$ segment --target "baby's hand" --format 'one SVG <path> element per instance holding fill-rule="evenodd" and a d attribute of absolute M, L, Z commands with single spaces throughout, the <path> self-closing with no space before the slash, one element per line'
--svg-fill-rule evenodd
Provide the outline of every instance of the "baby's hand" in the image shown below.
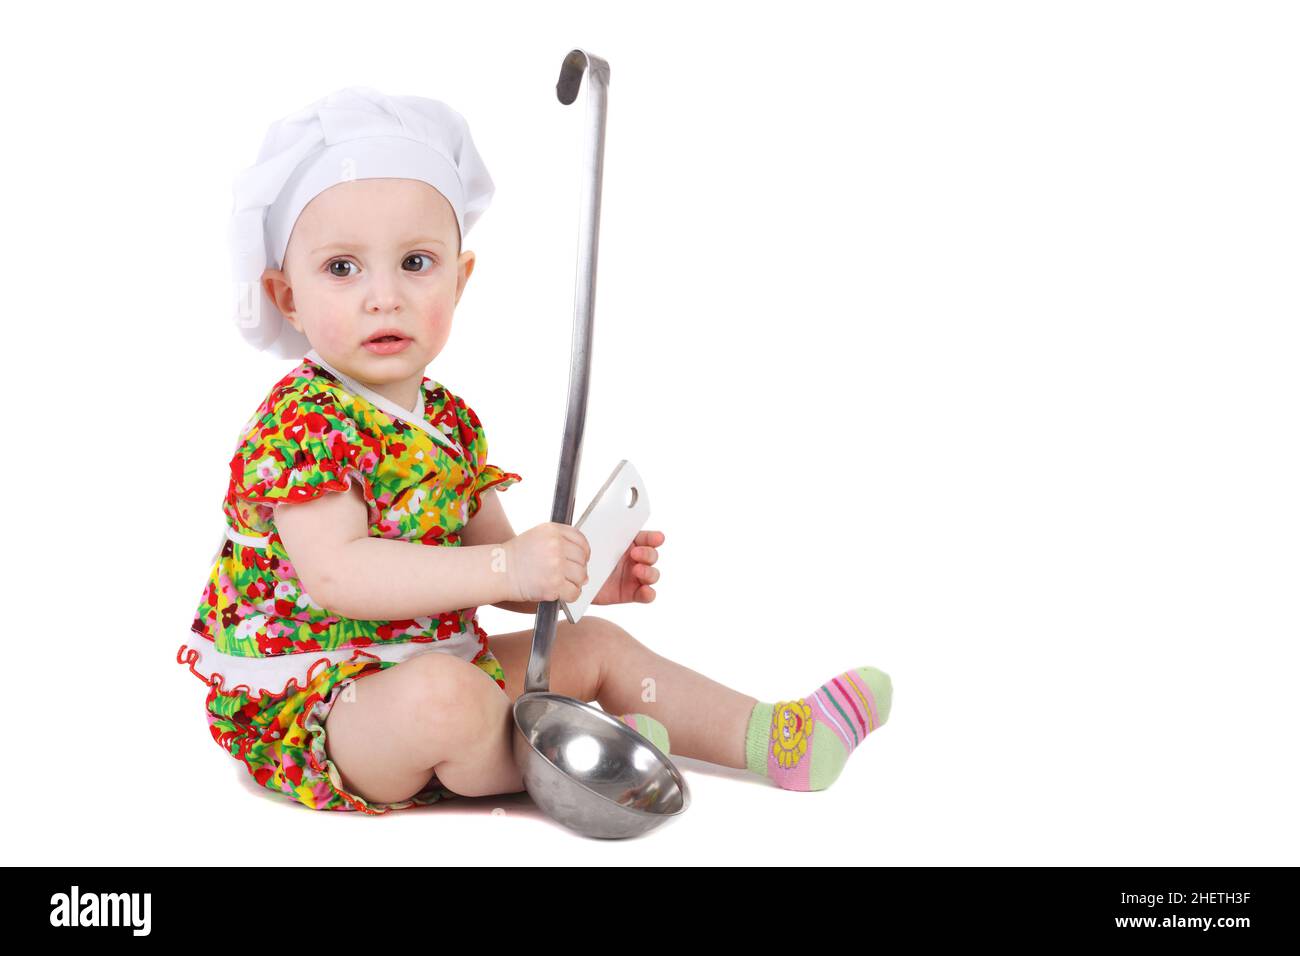
<path fill-rule="evenodd" d="M 587 565 L 590 558 L 590 547 L 584 535 L 571 525 L 549 522 L 537 526 L 504 543 L 505 561 L 512 601 L 560 601 L 571 602 L 577 599 L 588 578 Z"/>
<path fill-rule="evenodd" d="M 641 531 L 635 538 L 593 600 L 592 604 L 639 603 L 651 603 L 657 595 L 651 585 L 660 579 L 660 571 L 653 567 L 658 557 L 657 546 L 662 545 L 666 537 L 661 531 Z"/>

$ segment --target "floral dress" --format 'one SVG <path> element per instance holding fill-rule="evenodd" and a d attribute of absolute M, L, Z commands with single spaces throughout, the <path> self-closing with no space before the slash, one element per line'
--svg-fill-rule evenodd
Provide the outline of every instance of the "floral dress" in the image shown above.
<path fill-rule="evenodd" d="M 417 408 L 407 410 L 329 365 L 315 350 L 275 385 L 243 429 L 230 464 L 230 481 L 224 503 L 225 528 L 191 626 L 192 635 L 176 657 L 209 687 L 204 707 L 212 738 L 264 786 L 312 808 L 380 812 L 431 803 L 452 795 L 433 775 L 423 791 L 400 803 L 373 803 L 347 791 L 325 748 L 325 721 L 331 707 L 357 679 L 377 673 L 419 653 L 448 652 L 475 664 L 505 689 L 504 674 L 472 607 L 406 620 L 357 620 L 338 615 L 314 601 L 300 583 L 273 522 L 276 503 L 309 500 L 359 484 L 369 512 L 369 535 L 435 546 L 459 547 L 461 530 L 480 508 L 480 493 L 491 486 L 502 490 L 523 479 L 488 463 L 485 433 L 475 411 L 439 383 L 423 377 Z"/>

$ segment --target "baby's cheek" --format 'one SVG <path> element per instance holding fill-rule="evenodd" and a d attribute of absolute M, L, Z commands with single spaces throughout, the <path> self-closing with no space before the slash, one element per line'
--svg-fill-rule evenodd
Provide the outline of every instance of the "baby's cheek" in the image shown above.
<path fill-rule="evenodd" d="M 425 311 L 422 318 L 423 332 L 422 337 L 440 347 L 449 338 L 453 317 L 453 310 L 440 304 Z"/>
<path fill-rule="evenodd" d="M 354 327 L 353 320 L 348 313 L 344 313 L 337 310 L 326 310 L 321 317 L 321 321 L 314 323 L 314 328 L 309 329 L 309 336 L 318 350 L 338 354 L 345 353 L 358 344 L 359 339 L 364 337 L 360 329 Z"/>
<path fill-rule="evenodd" d="M 432 328 L 445 328 L 451 325 L 454 313 L 454 300 L 446 301 L 440 300 L 426 310 L 427 320 Z"/>

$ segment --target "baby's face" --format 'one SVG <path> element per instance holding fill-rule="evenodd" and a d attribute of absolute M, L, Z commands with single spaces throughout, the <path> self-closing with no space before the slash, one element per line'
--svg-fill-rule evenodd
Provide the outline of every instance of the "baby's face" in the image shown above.
<path fill-rule="evenodd" d="M 287 320 L 306 337 L 325 360 L 347 374 L 369 384 L 418 383 L 425 367 L 442 349 L 449 337 L 454 310 L 475 263 L 474 253 L 459 251 L 460 239 L 454 211 L 444 196 L 423 181 L 393 178 L 344 181 L 320 193 L 302 210 L 291 235 L 282 270 L 267 270 L 263 277 L 268 293 Z M 403 349 L 389 354 L 365 344 L 381 330 L 392 329 L 407 340 Z"/>

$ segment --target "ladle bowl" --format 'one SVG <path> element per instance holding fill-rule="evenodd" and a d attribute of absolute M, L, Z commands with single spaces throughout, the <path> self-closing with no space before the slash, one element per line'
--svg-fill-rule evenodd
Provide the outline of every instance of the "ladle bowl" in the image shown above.
<path fill-rule="evenodd" d="M 651 743 L 618 718 L 572 698 L 548 692 L 522 694 L 514 703 L 515 728 L 514 750 L 529 796 L 552 818 L 583 835 L 600 838 L 625 838 L 640 835 L 682 813 L 689 804 L 689 791 L 681 772 Z"/>

